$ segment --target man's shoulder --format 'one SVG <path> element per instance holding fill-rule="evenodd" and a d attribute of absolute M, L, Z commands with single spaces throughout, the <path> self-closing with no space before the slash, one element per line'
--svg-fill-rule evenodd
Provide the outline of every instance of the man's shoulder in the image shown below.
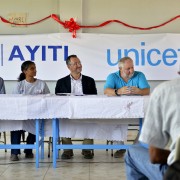
<path fill-rule="evenodd" d="M 177 79 L 171 80 L 163 82 L 157 86 L 154 90 L 156 93 L 162 91 L 166 91 L 166 92 L 170 91 L 171 92 L 175 92 L 171 90 L 173 89 L 177 88 L 175 89 L 180 89 L 180 78 Z"/>
<path fill-rule="evenodd" d="M 35 80 L 38 82 L 36 83 L 42 84 L 46 84 L 44 80 L 39 79 Z"/>
<path fill-rule="evenodd" d="M 62 81 L 64 81 L 70 78 L 70 75 L 68 75 L 66 76 L 61 78 L 57 80 L 57 82 Z"/>
<path fill-rule="evenodd" d="M 180 78 L 179 78 L 172 80 L 163 82 L 161 85 L 163 86 L 167 86 L 168 84 L 168 87 L 175 86 L 180 86 Z"/>
<path fill-rule="evenodd" d="M 134 74 L 137 75 L 144 75 L 144 73 L 140 71 L 134 71 Z"/>
<path fill-rule="evenodd" d="M 180 97 L 179 91 L 180 87 L 180 79 L 176 79 L 174 80 L 166 81 L 161 83 L 156 87 L 154 89 L 151 95 L 151 99 L 149 100 L 153 99 L 153 101 L 159 101 L 159 97 L 160 98 L 164 101 L 165 104 L 165 101 L 169 101 L 167 100 L 175 97 L 177 98 L 174 99 L 179 100 L 179 98 L 176 97 L 179 97 Z"/>
<path fill-rule="evenodd" d="M 132 78 L 136 78 L 140 79 L 144 78 L 142 79 L 146 78 L 143 72 L 139 71 L 134 71 L 134 74 Z"/>
<path fill-rule="evenodd" d="M 116 72 L 111 73 L 107 76 L 112 77 L 120 77 L 120 71 L 116 71 Z"/>
<path fill-rule="evenodd" d="M 84 75 L 82 75 L 82 79 L 90 80 L 94 80 L 92 77 Z"/>
<path fill-rule="evenodd" d="M 3 80 L 0 76 L 0 82 L 3 82 Z"/>

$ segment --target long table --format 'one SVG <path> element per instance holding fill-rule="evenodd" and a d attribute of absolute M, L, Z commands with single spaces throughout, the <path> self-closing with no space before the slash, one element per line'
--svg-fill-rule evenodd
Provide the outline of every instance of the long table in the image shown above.
<path fill-rule="evenodd" d="M 58 96 L 50 94 L 46 95 L 0 95 L 0 132 L 10 130 L 25 130 L 30 132 L 36 134 L 36 145 L 0 145 L 0 149 L 25 148 L 31 148 L 36 149 L 36 167 L 39 167 L 39 147 L 41 144 L 42 150 L 41 154 L 43 158 L 43 140 L 44 134 L 43 132 L 44 127 L 42 121 L 50 119 L 52 120 L 53 152 L 53 167 L 56 167 L 56 162 L 58 148 L 59 149 L 117 149 L 128 148 L 127 144 L 123 146 L 121 145 L 67 145 L 57 144 L 57 139 L 59 135 L 59 128 L 61 131 L 61 120 L 71 119 L 73 120 L 77 119 L 81 120 L 85 119 L 90 121 L 94 119 L 99 120 L 99 123 L 103 118 L 109 121 L 118 120 L 121 122 L 121 119 L 132 118 L 130 119 L 138 118 L 141 127 L 142 122 L 142 118 L 144 118 L 145 111 L 148 102 L 149 96 L 130 96 L 110 97 L 103 95 L 74 96 Z M 39 141 L 39 130 L 42 131 L 41 139 Z"/>
<path fill-rule="evenodd" d="M 103 119 L 108 119 L 112 121 L 115 119 L 119 119 L 120 122 L 122 120 L 120 119 L 132 118 L 130 119 L 138 118 L 140 127 L 142 126 L 142 121 L 145 115 L 145 111 L 148 103 L 149 96 L 122 96 L 118 97 L 98 96 L 97 95 L 93 96 L 92 95 L 90 96 L 78 96 L 63 97 L 63 99 L 65 98 L 69 104 L 67 107 L 66 111 L 69 119 L 89 119 L 90 122 L 92 118 L 93 119 L 99 119 L 100 122 L 102 118 Z M 57 144 L 57 140 L 59 135 L 59 125 L 61 122 L 61 117 L 57 118 L 57 116 L 54 116 L 53 121 L 53 150 L 54 148 L 53 155 L 53 166 L 55 169 L 56 165 L 56 159 L 58 156 L 58 152 L 57 154 L 58 149 L 125 149 L 129 148 L 129 145 L 96 145 L 98 144 L 92 145 L 67 145 Z M 55 103 L 51 98 L 51 101 L 52 105 Z"/>
<path fill-rule="evenodd" d="M 40 167 L 39 166 L 39 147 L 44 145 L 43 144 L 43 137 L 39 140 L 40 132 L 39 134 L 41 127 L 40 128 L 41 124 L 43 128 L 43 123 L 44 122 L 40 123 L 40 119 L 36 112 L 37 110 L 33 105 L 34 103 L 39 102 L 41 101 L 41 97 L 38 97 L 34 98 L 33 96 L 13 95 L 1 95 L 0 93 L 0 132 L 4 131 L 19 130 L 23 130 L 24 128 L 25 121 L 30 123 L 33 121 L 35 125 L 35 129 L 34 129 L 36 136 L 36 143 L 34 144 L 27 144 L 29 145 L 22 144 L 18 145 L 6 144 L 2 144 L 0 145 L 0 149 L 25 149 L 23 148 L 30 149 L 36 149 L 36 168 Z M 43 149 L 45 148 L 42 148 L 42 159 L 43 157 Z"/>
<path fill-rule="evenodd" d="M 53 112 L 50 116 L 49 112 L 51 111 L 48 105 L 47 104 L 47 99 L 52 98 L 57 96 L 53 95 L 32 95 L 10 94 L 0 94 L 0 132 L 6 131 L 23 130 L 27 131 L 36 135 L 36 140 L 35 144 L 12 144 L 0 144 L 0 149 L 35 149 L 36 151 L 36 168 L 40 167 L 39 166 L 39 149 L 41 146 L 41 157 L 43 160 L 44 156 L 44 120 L 49 119 L 54 116 Z M 57 103 L 60 108 L 60 112 L 63 108 L 65 104 L 62 100 Z M 58 116 L 63 117 L 62 113 L 57 115 Z"/>

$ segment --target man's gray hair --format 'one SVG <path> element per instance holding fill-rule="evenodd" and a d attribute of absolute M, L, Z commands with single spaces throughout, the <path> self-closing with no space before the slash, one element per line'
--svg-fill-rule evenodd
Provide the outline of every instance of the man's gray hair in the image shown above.
<path fill-rule="evenodd" d="M 134 61 L 129 57 L 124 57 L 120 59 L 118 63 L 118 68 L 120 68 L 118 69 L 123 68 L 124 64 L 127 60 L 129 60 Z"/>
<path fill-rule="evenodd" d="M 71 61 L 70 59 L 73 58 L 77 58 L 77 55 L 71 55 L 67 57 L 66 60 L 66 65 L 68 65 L 72 62 Z"/>

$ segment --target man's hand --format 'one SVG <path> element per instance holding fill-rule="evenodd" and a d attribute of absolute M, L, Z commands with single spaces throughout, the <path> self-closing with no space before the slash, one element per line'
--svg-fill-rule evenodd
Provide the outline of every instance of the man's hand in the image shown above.
<path fill-rule="evenodd" d="M 150 88 L 147 88 L 141 89 L 134 86 L 131 86 L 130 89 L 131 94 L 144 95 L 149 95 L 150 93 Z"/>
<path fill-rule="evenodd" d="M 128 94 L 131 94 L 131 91 L 129 87 L 128 86 L 124 86 L 124 87 L 118 89 L 117 93 L 121 95 L 126 94 L 124 95 Z"/>
<path fill-rule="evenodd" d="M 134 86 L 131 86 L 130 89 L 131 94 L 141 94 L 141 90 L 138 88 Z"/>
<path fill-rule="evenodd" d="M 138 88 L 134 86 L 124 86 L 124 87 L 117 89 L 117 94 L 120 95 L 131 95 L 135 94 L 144 95 L 149 95 L 150 91 L 150 90 L 149 88 L 141 89 Z M 107 88 L 104 90 L 104 94 L 108 95 L 109 96 L 116 96 L 115 91 L 116 90 L 111 88 Z"/>
<path fill-rule="evenodd" d="M 118 90 L 118 94 L 130 95 L 130 94 L 134 95 L 132 94 L 141 94 L 141 89 L 138 88 L 134 86 L 125 86 L 119 89 Z"/>
<path fill-rule="evenodd" d="M 150 146 L 149 151 L 150 159 L 153 164 L 165 164 L 167 163 L 167 159 L 170 153 L 170 151 L 168 150 L 157 148 L 153 146 Z"/>

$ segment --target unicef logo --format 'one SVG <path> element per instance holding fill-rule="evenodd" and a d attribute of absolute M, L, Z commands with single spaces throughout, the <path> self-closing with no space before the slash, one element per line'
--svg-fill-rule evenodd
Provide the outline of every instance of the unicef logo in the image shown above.
<path fill-rule="evenodd" d="M 168 49 L 161 50 L 157 48 L 155 48 L 147 49 L 146 46 L 145 42 L 141 42 L 141 47 L 140 49 L 136 48 L 132 48 L 126 49 L 127 48 L 121 49 L 117 49 L 117 59 L 115 60 L 114 61 L 111 57 L 111 49 L 107 49 L 107 63 L 111 66 L 115 66 L 118 64 L 118 60 L 122 58 L 123 57 L 128 56 L 132 57 L 133 55 L 134 59 L 133 57 L 136 66 L 143 66 L 148 65 L 153 66 L 157 66 L 163 63 L 164 65 L 168 66 L 172 66 L 176 64 L 177 63 L 178 55 L 180 49 L 166 48 Z"/>

